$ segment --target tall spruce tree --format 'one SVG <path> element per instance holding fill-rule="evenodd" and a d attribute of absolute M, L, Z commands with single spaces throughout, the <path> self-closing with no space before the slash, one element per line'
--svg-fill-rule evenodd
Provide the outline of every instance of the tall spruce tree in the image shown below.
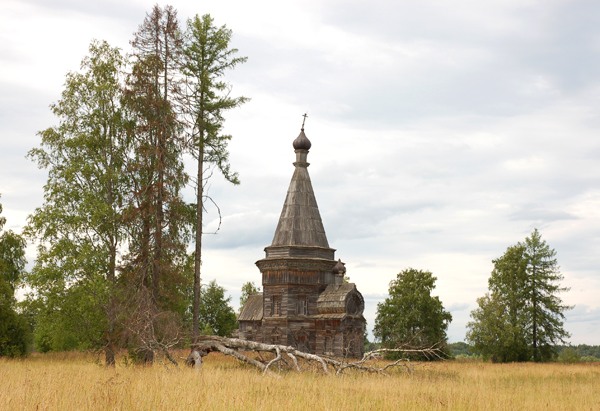
<path fill-rule="evenodd" d="M 211 174 L 207 172 L 207 168 L 215 166 L 222 173 L 226 180 L 234 184 L 239 184 L 238 175 L 230 170 L 228 146 L 231 136 L 223 133 L 224 115 L 226 111 L 239 106 L 249 99 L 242 97 L 229 97 L 230 87 L 223 79 L 225 72 L 246 61 L 246 57 L 236 57 L 238 50 L 229 46 L 232 31 L 223 26 L 216 28 L 210 15 L 196 16 L 188 21 L 185 42 L 183 71 L 186 79 L 182 107 L 187 119 L 187 126 L 190 150 L 197 162 L 196 179 L 195 260 L 194 269 L 194 293 L 192 311 L 193 322 L 192 329 L 192 337 L 198 337 L 200 330 L 200 308 L 202 236 L 204 205 L 206 197 L 206 183 Z"/>
<path fill-rule="evenodd" d="M 39 306 L 56 308 L 47 312 L 47 316 L 38 318 L 48 324 L 39 324 L 39 330 L 52 329 L 47 338 L 62 338 L 66 331 L 47 325 L 71 323 L 75 318 L 58 318 L 78 312 L 80 324 L 90 323 L 87 329 L 96 331 L 90 341 L 75 341 L 73 346 L 53 345 L 59 348 L 78 348 L 79 344 L 104 346 L 107 365 L 114 365 L 114 356 L 116 317 L 115 297 L 119 248 L 123 246 L 125 240 L 122 224 L 124 198 L 130 187 L 124 170 L 127 147 L 124 119 L 121 104 L 121 71 L 124 61 L 118 49 L 110 47 L 106 42 L 93 42 L 81 65 L 81 73 L 68 73 L 61 99 L 51 107 L 60 125 L 41 131 L 41 146 L 30 151 L 29 156 L 38 163 L 39 167 L 48 170 L 48 179 L 44 189 L 44 204 L 31 215 L 26 230 L 28 235 L 39 240 L 37 260 L 27 280 L 35 292 L 32 296 L 40 302 Z M 94 315 L 99 311 L 106 313 L 100 322 Z M 86 307 L 66 307 L 69 303 Z"/>
<path fill-rule="evenodd" d="M 509 247 L 503 256 L 493 261 L 494 267 L 489 280 L 489 292 L 485 297 L 478 299 L 478 308 L 471 313 L 473 321 L 468 324 L 467 338 L 473 345 L 475 351 L 496 362 L 523 361 L 529 360 L 542 361 L 552 358 L 555 352 L 555 346 L 570 336 L 563 328 L 564 313 L 569 307 L 563 304 L 557 293 L 569 290 L 559 285 L 563 277 L 559 270 L 555 253 L 541 237 L 539 231 L 535 229 L 525 242 Z"/>

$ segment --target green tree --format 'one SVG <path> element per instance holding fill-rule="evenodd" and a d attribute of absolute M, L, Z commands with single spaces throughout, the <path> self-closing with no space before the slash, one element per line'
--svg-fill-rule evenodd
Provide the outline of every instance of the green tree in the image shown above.
<path fill-rule="evenodd" d="M 0 202 L 0 279 L 10 287 L 11 294 L 13 294 L 18 287 L 24 274 L 26 261 L 25 256 L 25 250 L 26 244 L 24 238 L 10 230 L 6 231 L 2 230 L 7 220 L 1 216 L 3 208 Z"/>
<path fill-rule="evenodd" d="M 467 339 L 474 345 L 474 350 L 485 357 L 499 362 L 532 360 L 537 361 L 550 360 L 555 354 L 555 346 L 570 335 L 563 329 L 564 311 L 571 308 L 563 304 L 557 293 L 568 290 L 558 284 L 563 277 L 558 268 L 555 250 L 551 249 L 541 236 L 536 228 L 525 242 L 509 247 L 503 256 L 493 261 L 494 267 L 489 280 L 489 292 L 485 297 L 478 299 L 478 308 L 471 313 L 473 321 L 468 324 Z"/>
<path fill-rule="evenodd" d="M 383 302 L 378 304 L 374 330 L 374 334 L 381 342 L 384 348 L 397 348 L 401 346 L 426 347 L 437 346 L 445 349 L 447 341 L 446 331 L 452 319 L 451 314 L 445 310 L 439 297 L 430 295 L 435 287 L 436 278 L 430 272 L 409 268 L 399 273 L 396 278 L 390 282 L 389 291 L 389 297 Z"/>
<path fill-rule="evenodd" d="M 215 279 L 206 286 L 202 293 L 200 307 L 200 317 L 201 329 L 204 334 L 224 336 L 229 336 L 237 327 L 237 322 L 235 313 L 230 304 L 231 297 L 225 298 L 225 289 L 217 284 Z"/>
<path fill-rule="evenodd" d="M 124 169 L 127 149 L 124 117 L 121 105 L 121 70 L 125 62 L 118 49 L 110 47 L 106 42 L 93 42 L 89 49 L 89 56 L 83 59 L 80 73 L 68 73 L 61 99 L 51 107 L 60 124 L 40 132 L 41 146 L 30 151 L 29 155 L 40 167 L 48 170 L 48 179 L 44 189 L 44 204 L 31 215 L 26 231 L 29 236 L 39 240 L 37 260 L 27 281 L 34 291 L 31 297 L 54 309 L 38 319 L 38 329 L 53 333 L 56 339 L 63 339 L 64 328 L 50 325 L 71 323 L 74 319 L 64 317 L 79 309 L 82 323 L 90 325 L 94 336 L 102 335 L 100 340 L 80 342 L 85 346 L 105 346 L 106 365 L 114 365 L 115 333 L 117 311 L 115 299 L 119 248 L 123 246 L 125 239 L 122 223 L 124 197 L 130 186 Z M 104 312 L 103 321 L 97 322 L 97 311 Z M 84 312 L 80 310 L 82 300 L 86 302 Z M 78 305 L 68 307 L 70 303 Z"/>
<path fill-rule="evenodd" d="M 449 343 L 448 345 L 448 349 L 452 356 L 455 357 L 461 356 L 463 357 L 467 357 L 472 355 L 472 347 L 466 343 L 464 342 L 456 342 L 454 343 Z"/>
<path fill-rule="evenodd" d="M 241 289 L 240 302 L 240 311 L 245 304 L 249 297 L 249 296 L 260 292 L 260 287 L 257 287 L 254 283 L 249 281 L 243 284 Z"/>
<path fill-rule="evenodd" d="M 494 362 L 505 362 L 523 360 L 527 358 L 527 351 L 523 352 L 522 347 L 523 343 L 514 346 L 515 339 L 515 335 L 521 337 L 520 329 L 512 329 L 509 321 L 509 317 L 507 313 L 507 306 L 500 300 L 496 294 L 487 294 L 477 300 L 478 308 L 471 312 L 471 316 L 474 321 L 468 324 L 467 340 L 473 347 L 474 352 L 481 355 L 486 359 L 490 359 Z"/>
<path fill-rule="evenodd" d="M 0 356 L 22 356 L 27 354 L 30 335 L 29 327 L 24 317 L 16 311 L 16 301 L 14 295 L 16 289 L 20 283 L 25 267 L 25 248 L 26 244 L 23 238 L 10 230 L 4 232 L 3 228 L 6 222 L 5 218 L 1 216 L 2 210 L 2 204 L 0 204 Z"/>
<path fill-rule="evenodd" d="M 558 355 L 557 359 L 559 362 L 568 363 L 577 363 L 582 361 L 581 355 L 579 354 L 575 348 L 571 347 L 566 347 L 560 351 Z"/>
<path fill-rule="evenodd" d="M 490 293 L 477 300 L 478 308 L 471 313 L 474 322 L 469 323 L 467 337 L 474 346 L 474 351 L 495 362 L 525 361 L 529 358 L 530 353 L 524 330 L 526 326 L 526 289 L 522 286 L 526 283 L 527 269 L 525 254 L 525 248 L 521 243 L 508 248 L 503 256 L 493 261 L 494 268 L 488 281 Z"/>
<path fill-rule="evenodd" d="M 556 257 L 556 251 L 550 248 L 546 241 L 542 239 L 539 232 L 536 228 L 530 236 L 525 239 L 525 258 L 527 262 L 527 269 L 526 296 L 530 304 L 528 312 L 530 319 L 532 357 L 534 361 L 549 360 L 555 353 L 554 346 L 560 342 L 564 342 L 571 335 L 563 329 L 564 312 L 572 307 L 563 305 L 562 300 L 558 297 L 558 293 L 568 291 L 567 287 L 560 287 L 559 282 L 565 278 L 560 272 Z"/>
<path fill-rule="evenodd" d="M 0 279 L 0 357 L 5 356 L 13 357 L 18 356 L 23 356 L 27 354 L 30 337 L 30 332 L 27 322 L 24 317 L 15 310 L 15 299 L 10 285 L 2 279 Z"/>
<path fill-rule="evenodd" d="M 119 337 L 118 333 L 109 334 L 109 319 L 106 304 L 110 302 L 108 294 L 99 295 L 99 290 L 106 290 L 105 280 L 98 276 L 96 280 L 104 284 L 90 284 L 91 279 L 82 279 L 67 287 L 59 281 L 52 287 L 48 287 L 37 294 L 30 294 L 22 304 L 25 313 L 33 320 L 34 330 L 34 341 L 36 349 L 41 352 L 98 349 L 103 347 L 105 352 L 105 360 L 110 336 L 115 339 Z M 113 359 L 116 348 L 116 341 L 112 341 L 109 353 L 109 360 Z M 115 365 L 107 361 L 106 365 Z"/>
<path fill-rule="evenodd" d="M 202 251 L 202 238 L 204 203 L 207 197 L 206 184 L 212 174 L 207 167 L 216 167 L 222 173 L 226 180 L 234 184 L 239 184 L 238 174 L 230 170 L 228 144 L 232 137 L 223 133 L 224 115 L 225 111 L 235 108 L 246 102 L 246 97 L 230 97 L 230 87 L 223 79 L 225 72 L 246 61 L 246 57 L 236 57 L 238 50 L 229 46 L 232 31 L 223 26 L 216 28 L 210 15 L 196 16 L 188 21 L 185 40 L 183 73 L 186 77 L 182 106 L 183 111 L 186 115 L 191 152 L 197 162 L 196 179 L 195 246 L 194 293 L 192 311 L 193 322 L 192 329 L 192 337 L 198 337 L 200 330 L 200 295 Z"/>

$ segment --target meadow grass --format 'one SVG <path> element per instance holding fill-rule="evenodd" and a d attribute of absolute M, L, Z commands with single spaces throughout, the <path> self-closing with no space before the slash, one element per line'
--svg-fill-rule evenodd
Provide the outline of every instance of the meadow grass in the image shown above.
<path fill-rule="evenodd" d="M 201 372 L 159 364 L 149 367 L 127 365 L 122 361 L 112 370 L 98 364 L 93 355 L 79 353 L 57 353 L 53 354 L 36 354 L 24 360 L 0 359 L 0 410 L 255 410 L 440 410 L 600 410 L 600 363 L 570 364 L 496 364 L 452 361 L 415 364 L 411 374 L 403 368 L 396 369 L 388 376 L 352 372 L 342 376 L 327 375 L 317 372 L 286 372 L 276 377 L 263 375 L 258 371 L 219 354 L 209 354 Z"/>

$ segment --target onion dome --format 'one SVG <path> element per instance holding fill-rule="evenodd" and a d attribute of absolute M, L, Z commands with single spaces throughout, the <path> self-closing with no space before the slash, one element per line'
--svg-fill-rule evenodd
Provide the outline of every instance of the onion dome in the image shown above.
<path fill-rule="evenodd" d="M 340 274 L 342 275 L 346 273 L 346 271 L 345 264 L 340 260 L 342 259 L 338 259 L 338 261 L 335 265 L 332 270 L 333 274 Z"/>
<path fill-rule="evenodd" d="M 302 128 L 300 133 L 298 137 L 293 141 L 293 146 L 295 150 L 309 150 L 311 147 L 311 143 L 309 139 L 305 136 L 304 129 Z"/>

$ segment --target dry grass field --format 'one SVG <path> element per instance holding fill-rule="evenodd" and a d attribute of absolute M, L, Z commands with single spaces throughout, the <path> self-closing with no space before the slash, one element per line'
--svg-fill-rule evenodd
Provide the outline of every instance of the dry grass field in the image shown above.
<path fill-rule="evenodd" d="M 158 364 L 151 367 L 127 366 L 123 362 L 114 369 L 107 369 L 95 362 L 95 356 L 76 353 L 36 355 L 23 360 L 0 359 L 0 410 L 308 410 L 446 410 L 600 410 L 600 364 L 492 364 L 477 362 L 448 362 L 415 364 L 412 375 L 401 368 L 386 376 L 351 373 L 341 376 L 310 372 L 301 374 L 289 372 L 277 377 L 261 375 L 258 371 L 216 354 L 209 355 L 201 372 Z"/>

